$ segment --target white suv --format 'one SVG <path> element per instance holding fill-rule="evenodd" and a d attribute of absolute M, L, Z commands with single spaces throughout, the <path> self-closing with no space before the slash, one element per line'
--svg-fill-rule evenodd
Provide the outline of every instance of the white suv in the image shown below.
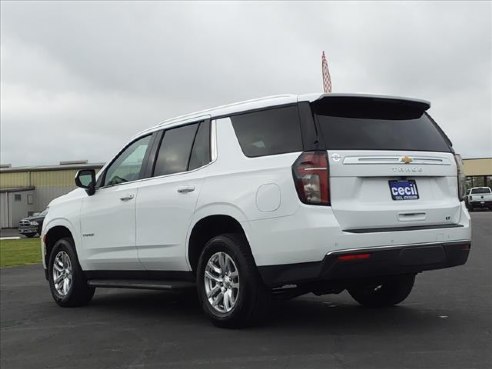
<path fill-rule="evenodd" d="M 97 287 L 112 287 L 178 290 L 196 287 L 204 310 L 217 326 L 235 327 L 253 323 L 264 317 L 272 297 L 287 298 L 311 292 L 317 294 L 338 293 L 346 289 L 361 305 L 374 307 L 398 304 L 410 294 L 416 273 L 464 264 L 470 252 L 470 217 L 462 200 L 464 180 L 459 156 L 455 155 L 449 140 L 426 111 L 430 105 L 427 101 L 393 97 L 336 94 L 316 95 L 285 95 L 243 102 L 168 120 L 135 136 L 96 176 L 93 170 L 81 170 L 76 178 L 77 189 L 51 202 L 42 233 L 42 248 L 44 265 L 53 297 L 60 306 L 76 306 L 89 303 Z"/>

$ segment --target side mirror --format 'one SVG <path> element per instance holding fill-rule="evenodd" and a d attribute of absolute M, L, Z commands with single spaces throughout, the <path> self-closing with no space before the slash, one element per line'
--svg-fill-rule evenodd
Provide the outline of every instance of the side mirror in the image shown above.
<path fill-rule="evenodd" d="M 95 178 L 95 170 L 93 169 L 84 169 L 78 171 L 75 177 L 75 182 L 76 186 L 83 188 L 84 188 L 89 196 L 93 195 L 95 192 L 96 179 Z"/>

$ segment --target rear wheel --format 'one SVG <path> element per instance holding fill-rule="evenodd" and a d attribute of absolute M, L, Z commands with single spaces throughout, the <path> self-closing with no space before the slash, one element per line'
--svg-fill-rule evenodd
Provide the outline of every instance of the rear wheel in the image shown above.
<path fill-rule="evenodd" d="M 198 264 L 197 283 L 198 292 L 201 304 L 204 311 L 216 326 L 228 328 L 238 328 L 261 322 L 267 314 L 271 298 L 270 291 L 263 285 L 247 243 L 243 236 L 238 234 L 225 234 L 211 239 L 206 245 L 203 250 Z"/>
<path fill-rule="evenodd" d="M 50 255 L 48 266 L 48 279 L 52 295 L 56 303 L 63 307 L 70 307 L 86 305 L 92 298 L 96 288 L 88 286 L 82 270 L 78 262 L 73 243 L 72 238 L 62 238 L 56 242 Z"/>
<path fill-rule="evenodd" d="M 399 276 L 389 277 L 382 281 L 377 283 L 362 284 L 348 289 L 349 294 L 360 304 L 367 307 L 385 307 L 395 305 L 406 299 L 409 295 L 413 287 L 415 279 L 415 275 L 405 275 Z"/>

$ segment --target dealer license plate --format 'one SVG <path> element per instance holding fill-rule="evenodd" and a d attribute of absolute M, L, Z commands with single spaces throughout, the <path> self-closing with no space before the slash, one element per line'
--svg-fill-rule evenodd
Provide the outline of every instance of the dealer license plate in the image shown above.
<path fill-rule="evenodd" d="M 415 180 L 389 180 L 389 184 L 391 195 L 393 200 L 414 200 L 419 199 L 418 189 Z"/>

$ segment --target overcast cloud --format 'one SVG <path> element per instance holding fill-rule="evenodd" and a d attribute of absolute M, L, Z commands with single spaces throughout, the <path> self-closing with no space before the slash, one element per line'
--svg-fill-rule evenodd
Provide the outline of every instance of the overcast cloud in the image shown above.
<path fill-rule="evenodd" d="M 92 162 L 105 162 L 135 133 L 170 117 L 226 103 L 281 93 L 306 93 L 322 91 L 320 53 L 325 49 L 328 59 L 334 92 L 376 93 L 424 98 L 432 101 L 431 114 L 454 142 L 455 149 L 465 157 L 492 156 L 492 4 L 488 2 L 423 2 L 305 3 L 286 2 L 256 3 L 84 2 L 1 2 L 1 162 L 15 165 L 55 164 L 62 160 L 87 159 Z"/>

